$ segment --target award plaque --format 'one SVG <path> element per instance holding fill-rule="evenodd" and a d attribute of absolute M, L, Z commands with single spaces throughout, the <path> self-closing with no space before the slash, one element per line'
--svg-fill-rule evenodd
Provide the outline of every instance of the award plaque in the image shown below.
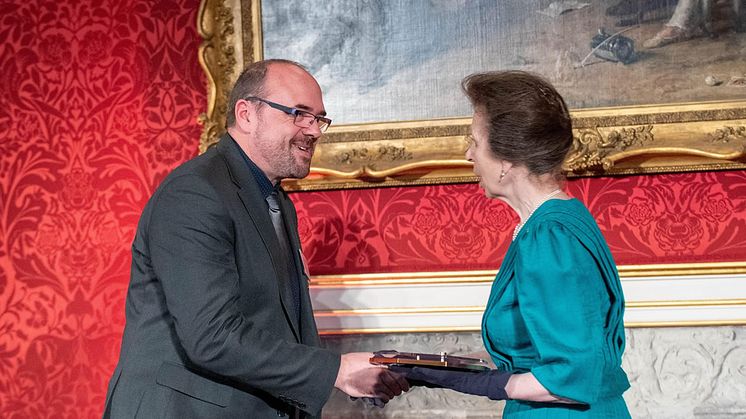
<path fill-rule="evenodd" d="M 450 355 L 444 352 L 437 354 L 417 353 L 401 352 L 393 351 L 380 351 L 375 353 L 370 359 L 370 364 L 387 365 L 385 366 L 395 365 L 405 367 L 423 367 L 476 372 L 489 370 L 490 368 L 486 361 L 476 358 L 462 357 Z"/>

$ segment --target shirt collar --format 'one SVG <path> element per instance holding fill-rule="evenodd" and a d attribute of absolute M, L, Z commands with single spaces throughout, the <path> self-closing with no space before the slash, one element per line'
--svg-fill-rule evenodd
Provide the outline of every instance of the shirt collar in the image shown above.
<path fill-rule="evenodd" d="M 257 183 L 265 199 L 271 194 L 277 190 L 277 186 L 272 184 L 266 175 L 248 156 L 233 138 L 229 135 L 231 139 L 243 158 Z"/>

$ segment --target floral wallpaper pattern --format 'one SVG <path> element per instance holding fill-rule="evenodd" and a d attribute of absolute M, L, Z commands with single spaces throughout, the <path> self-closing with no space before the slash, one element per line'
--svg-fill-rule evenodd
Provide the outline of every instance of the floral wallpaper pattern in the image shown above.
<path fill-rule="evenodd" d="M 205 101 L 204 79 L 195 55 L 200 41 L 196 33 L 197 2 L 150 1 L 104 2 L 14 1 L 0 1 L 0 49 L 0 216 L 0 418 L 100 417 L 107 383 L 117 358 L 124 319 L 124 301 L 130 261 L 129 248 L 140 211 L 151 193 L 170 168 L 196 154 L 200 128 L 196 121 Z"/>
<path fill-rule="evenodd" d="M 196 32 L 197 3 L 156 0 L 80 2 L 0 0 L 0 135 L 0 418 L 100 417 L 107 383 L 117 359 L 124 320 L 124 300 L 129 276 L 130 246 L 141 209 L 160 181 L 175 166 L 196 154 L 201 128 L 196 118 L 206 105 L 205 81 L 196 57 L 200 40 Z M 313 274 L 497 269 L 517 218 L 504 203 L 485 199 L 475 184 L 294 193 L 303 243 Z M 597 218 L 619 264 L 724 261 L 746 260 L 746 171 L 651 176 L 582 179 L 568 182 L 567 191 L 585 202 Z"/>
<path fill-rule="evenodd" d="M 314 275 L 325 274 L 497 269 L 507 248 L 518 219 L 514 212 L 502 201 L 485 199 L 477 184 L 466 184 L 342 191 L 297 193 L 293 196 L 298 209 L 303 247 Z M 727 171 L 660 175 L 575 179 L 567 182 L 565 189 L 570 195 L 584 202 L 597 220 L 617 263 L 621 265 L 744 261 L 746 257 L 746 171 Z"/>

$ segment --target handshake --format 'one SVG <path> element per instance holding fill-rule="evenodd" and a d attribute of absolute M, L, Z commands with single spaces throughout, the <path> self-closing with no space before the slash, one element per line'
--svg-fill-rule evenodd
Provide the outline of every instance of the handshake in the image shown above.
<path fill-rule="evenodd" d="M 392 371 L 384 365 L 372 364 L 370 360 L 376 355 L 372 353 L 347 353 L 342 355 L 339 371 L 334 386 L 354 399 L 362 398 L 369 403 L 381 407 L 395 397 L 410 390 L 410 386 L 405 376 Z"/>
<path fill-rule="evenodd" d="M 362 398 L 367 402 L 381 408 L 393 398 L 409 390 L 411 386 L 422 386 L 434 388 L 445 388 L 468 394 L 484 396 L 494 400 L 504 400 L 508 398 L 505 388 L 513 372 L 490 370 L 485 361 L 477 359 L 439 355 L 401 353 L 394 351 L 383 351 L 374 353 L 350 353 L 342 355 L 340 369 L 334 386 L 354 399 Z"/>

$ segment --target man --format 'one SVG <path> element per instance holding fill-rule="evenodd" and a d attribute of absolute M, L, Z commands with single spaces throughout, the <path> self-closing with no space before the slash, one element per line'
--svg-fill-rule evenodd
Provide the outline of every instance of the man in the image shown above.
<path fill-rule="evenodd" d="M 144 209 L 132 248 L 133 262 L 126 306 L 126 322 L 120 358 L 108 388 L 104 417 L 246 418 L 308 417 L 318 415 L 334 386 L 353 397 L 374 397 L 386 401 L 409 388 L 404 378 L 369 363 L 370 353 L 339 354 L 320 348 L 301 254 L 295 209 L 279 184 L 281 179 L 306 177 L 317 140 L 331 121 L 326 118 L 319 84 L 299 64 L 282 60 L 270 60 L 251 64 L 240 76 L 231 93 L 227 121 L 228 132 L 214 148 L 175 169 L 163 182 Z"/>
<path fill-rule="evenodd" d="M 704 36 L 706 33 L 705 28 L 709 23 L 712 0 L 681 0 L 677 4 L 673 14 L 667 23 L 657 32 L 655 36 L 645 41 L 642 45 L 648 49 L 659 48 L 674 43 L 682 42 L 697 37 Z"/>

